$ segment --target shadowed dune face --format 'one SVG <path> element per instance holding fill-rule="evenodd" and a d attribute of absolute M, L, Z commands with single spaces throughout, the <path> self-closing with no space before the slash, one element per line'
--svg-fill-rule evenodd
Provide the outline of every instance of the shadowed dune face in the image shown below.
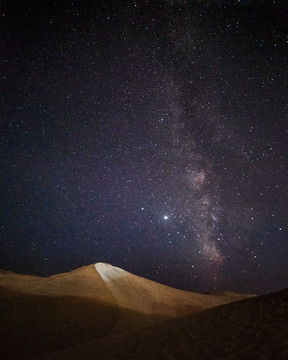
<path fill-rule="evenodd" d="M 288 318 L 288 289 L 277 293 L 232 303 L 211 309 L 183 318 L 174 319 L 155 326 L 119 334 L 109 338 L 104 338 L 57 353 L 41 357 L 41 360 L 76 360 L 82 358 L 87 360 L 98 359 L 106 360 L 117 359 L 162 360 L 166 359 L 183 360 L 224 360 L 261 360 L 284 360 L 288 359 L 288 334 L 287 330 Z"/>
<path fill-rule="evenodd" d="M 26 359 L 42 354 L 57 351 L 77 345 L 85 342 L 110 336 L 113 332 L 126 331 L 140 327 L 146 327 L 164 320 L 165 319 L 159 317 L 149 316 L 129 310 L 121 309 L 117 306 L 99 303 L 88 297 L 58 296 L 49 296 L 19 293 L 0 286 L 0 342 L 1 360 Z"/>
<path fill-rule="evenodd" d="M 119 318 L 119 309 L 116 307 L 97 304 L 89 298 L 72 297 L 48 296 L 18 293 L 2 288 L 0 291 L 0 319 L 1 359 L 23 359 L 40 354 L 65 348 L 87 341 L 109 335 L 112 331 Z"/>

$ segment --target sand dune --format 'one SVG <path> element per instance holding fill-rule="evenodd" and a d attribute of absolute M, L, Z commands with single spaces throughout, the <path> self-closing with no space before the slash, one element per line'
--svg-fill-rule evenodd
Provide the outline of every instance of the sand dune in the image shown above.
<path fill-rule="evenodd" d="M 243 295 L 230 293 L 222 295 L 207 295 L 178 290 L 146 279 L 132 274 L 124 270 L 106 263 L 98 263 L 94 265 L 85 266 L 70 272 L 44 278 L 40 277 L 14 274 L 12 273 L 0 274 L 0 285 L 20 292 L 38 295 L 76 296 L 87 297 L 91 298 L 99 302 L 137 311 L 148 314 L 166 316 L 176 316 L 188 314 L 234 301 L 249 297 L 251 295 Z"/>
<path fill-rule="evenodd" d="M 115 301 L 104 282 L 95 269 L 95 265 L 90 265 L 79 268 L 73 271 L 48 277 L 41 277 L 22 275 L 12 273 L 8 274 L 0 274 L 0 285 L 5 286 L 8 288 L 22 292 L 31 294 L 44 295 L 74 296 L 89 297 L 104 303 L 115 304 Z"/>
<path fill-rule="evenodd" d="M 77 345 L 90 340 L 110 335 L 119 318 L 119 309 L 111 306 L 100 305 L 86 298 L 76 297 L 47 296 L 18 293 L 4 288 L 0 288 L 0 360 L 24 359 Z"/>
<path fill-rule="evenodd" d="M 0 271 L 0 339 L 1 359 L 27 359 L 38 356 L 43 359 L 45 354 L 61 351 L 55 358 L 71 358 L 66 353 L 62 353 L 65 349 L 77 347 L 76 352 L 72 351 L 72 358 L 79 359 L 83 358 L 79 351 L 87 353 L 88 358 L 98 358 L 91 349 L 97 348 L 114 347 L 114 341 L 125 344 L 125 336 L 134 336 L 133 329 L 143 329 L 160 324 L 172 318 L 194 313 L 233 301 L 238 301 L 252 295 L 242 295 L 230 293 L 215 295 L 205 295 L 178 290 L 143 278 L 111 265 L 102 263 L 83 267 L 70 272 L 48 277 L 40 277 L 16 274 L 4 271 Z"/>
<path fill-rule="evenodd" d="M 0 360 L 26 359 L 39 355 L 65 349 L 89 341 L 110 336 L 114 333 L 126 331 L 130 331 L 135 328 L 146 327 L 163 321 L 163 319 L 129 310 L 121 309 L 117 306 L 99 303 L 92 299 L 87 297 L 63 296 L 50 296 L 19 293 L 0 286 Z"/>
<path fill-rule="evenodd" d="M 229 293 L 221 295 L 207 295 L 178 290 L 143 278 L 132 274 L 109 264 L 102 263 L 98 263 L 94 266 L 101 277 L 115 300 L 120 307 L 131 309 L 150 314 L 154 314 L 166 316 L 177 316 L 195 312 L 245 298 L 251 295 L 245 295 Z"/>
<path fill-rule="evenodd" d="M 75 360 L 82 359 L 91 360 L 96 359 L 109 360 L 124 359 L 151 360 L 165 360 L 169 359 L 180 360 L 272 360 L 288 360 L 288 334 L 287 330 L 288 318 L 288 289 L 280 292 L 228 304 L 204 311 L 187 317 L 177 318 L 155 326 L 117 334 L 68 349 L 57 353 L 51 354 L 32 360 Z"/>

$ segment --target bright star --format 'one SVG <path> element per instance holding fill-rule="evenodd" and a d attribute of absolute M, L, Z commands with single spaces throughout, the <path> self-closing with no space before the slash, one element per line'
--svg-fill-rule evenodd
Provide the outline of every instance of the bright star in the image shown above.
<path fill-rule="evenodd" d="M 168 220 L 169 218 L 169 216 L 165 215 L 163 217 L 164 220 Z"/>

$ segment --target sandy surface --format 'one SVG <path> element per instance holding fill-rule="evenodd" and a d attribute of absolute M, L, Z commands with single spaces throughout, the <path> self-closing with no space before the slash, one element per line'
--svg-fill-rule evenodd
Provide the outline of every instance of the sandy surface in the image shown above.
<path fill-rule="evenodd" d="M 178 290 L 146 279 L 132 274 L 122 269 L 103 263 L 88 265 L 70 272 L 48 277 L 40 277 L 16 274 L 9 272 L 0 271 L 0 342 L 1 360 L 26 359 L 36 357 L 40 359 L 56 352 L 55 359 L 102 359 L 118 358 L 118 353 L 123 354 L 119 358 L 138 359 L 141 354 L 150 349 L 150 343 L 149 334 L 138 346 L 133 339 L 133 348 L 138 347 L 136 352 L 132 351 L 128 358 L 126 346 L 130 347 L 130 340 L 146 334 L 146 329 L 152 329 L 152 335 L 157 340 L 162 331 L 167 328 L 166 321 L 181 316 L 200 313 L 204 310 L 233 301 L 238 301 L 248 296 L 230 293 L 226 293 L 215 295 L 206 295 Z M 168 341 L 164 333 L 163 338 L 164 344 Z M 138 329 L 143 329 L 138 332 L 133 332 Z M 162 328 L 159 324 L 165 324 Z"/>
<path fill-rule="evenodd" d="M 94 341 L 59 352 L 38 358 L 36 360 L 73 360 L 82 359 L 91 360 L 95 359 L 116 360 L 132 359 L 143 360 L 231 360 L 288 360 L 288 289 L 274 294 L 267 295 L 225 305 L 211 309 L 186 317 L 171 320 L 156 326 L 124 332 Z"/>
<path fill-rule="evenodd" d="M 112 296 L 105 283 L 95 269 L 94 265 L 85 266 L 70 272 L 55 275 L 48 277 L 40 277 L 23 275 L 10 273 L 6 275 L 0 274 L 0 285 L 5 286 L 11 289 L 31 294 L 44 295 L 77 296 L 90 297 L 98 301 L 111 304 L 115 304 L 115 301 Z"/>
<path fill-rule="evenodd" d="M 247 295 L 236 294 L 232 293 L 225 293 L 221 295 L 207 295 L 178 290 L 143 278 L 132 274 L 121 269 L 105 263 L 96 263 L 95 267 L 98 273 L 105 283 L 111 294 L 120 307 L 131 309 L 149 314 L 154 314 L 166 316 L 176 316 L 183 315 L 195 312 L 245 298 Z"/>
<path fill-rule="evenodd" d="M 204 295 L 175 289 L 132 274 L 124 270 L 106 263 L 98 263 L 94 265 L 85 266 L 70 272 L 48 277 L 40 277 L 7 273 L 0 273 L 0 285 L 19 292 L 40 295 L 75 296 L 88 297 L 102 303 L 118 306 L 122 308 L 134 310 L 148 314 L 174 317 L 195 312 L 245 298 L 248 296 L 230 293 L 219 295 Z"/>

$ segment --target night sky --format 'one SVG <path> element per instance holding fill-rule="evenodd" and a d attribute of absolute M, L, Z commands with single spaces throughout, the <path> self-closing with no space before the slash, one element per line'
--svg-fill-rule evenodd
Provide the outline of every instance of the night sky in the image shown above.
<path fill-rule="evenodd" d="M 1 215 L 0 268 L 17 272 L 47 276 L 97 262 L 107 262 L 138 275 L 181 289 L 202 292 L 229 290 L 243 292 L 265 293 L 288 287 L 288 108 L 288 8 L 283 1 L 248 1 L 94 0 L 86 1 L 18 0 L 1 0 L 0 5 L 0 27 Z"/>

